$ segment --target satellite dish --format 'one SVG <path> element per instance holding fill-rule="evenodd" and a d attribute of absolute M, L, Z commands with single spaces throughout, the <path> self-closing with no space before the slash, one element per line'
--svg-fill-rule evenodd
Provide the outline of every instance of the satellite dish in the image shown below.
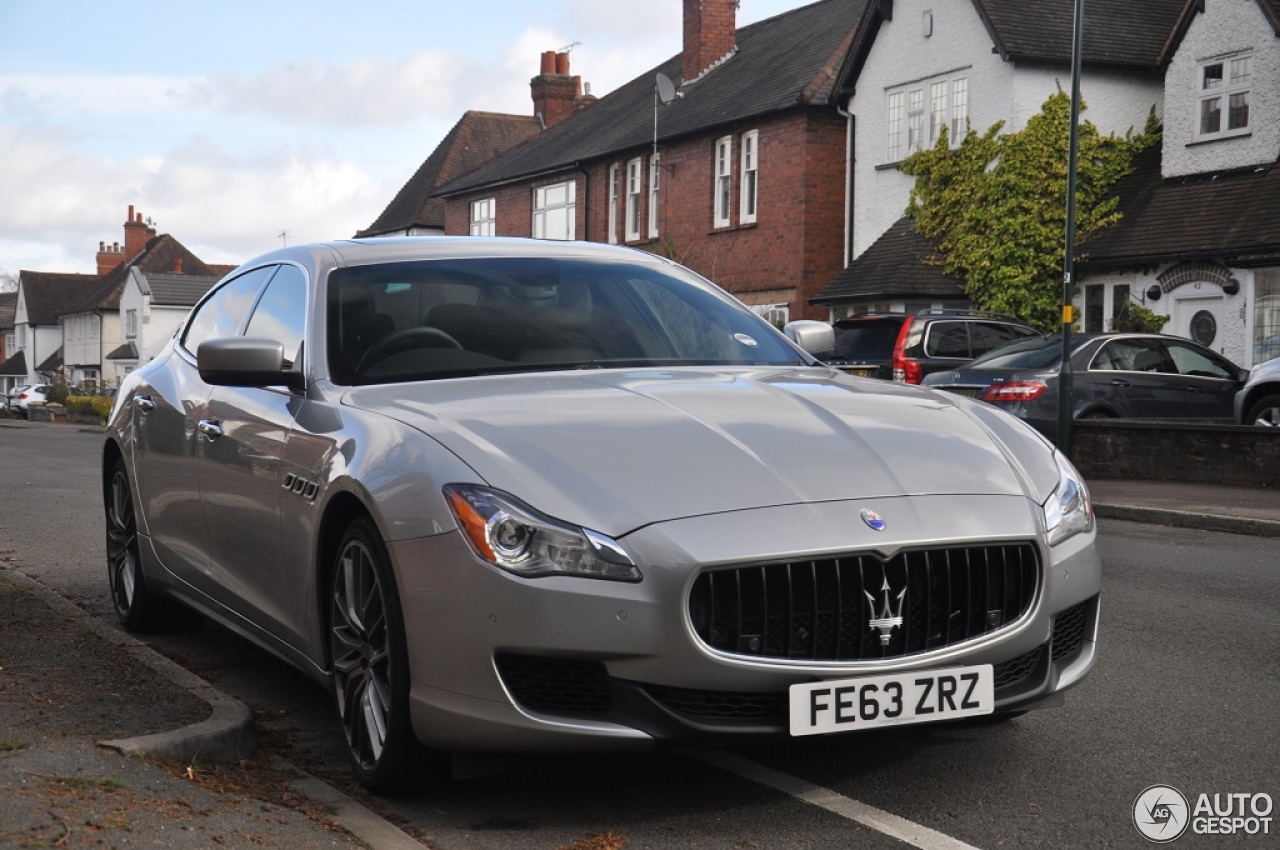
<path fill-rule="evenodd" d="M 658 73 L 656 77 L 656 85 L 658 98 L 664 105 L 670 103 L 679 96 L 671 79 L 662 73 Z"/>

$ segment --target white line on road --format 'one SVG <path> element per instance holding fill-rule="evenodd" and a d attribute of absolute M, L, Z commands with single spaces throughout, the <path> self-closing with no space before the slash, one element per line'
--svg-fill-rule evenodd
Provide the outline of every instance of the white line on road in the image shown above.
<path fill-rule="evenodd" d="M 786 793 L 799 800 L 819 807 L 923 850 L 977 850 L 973 846 L 936 831 L 830 790 L 722 751 L 712 751 L 694 755 L 699 759 L 741 777 Z"/>

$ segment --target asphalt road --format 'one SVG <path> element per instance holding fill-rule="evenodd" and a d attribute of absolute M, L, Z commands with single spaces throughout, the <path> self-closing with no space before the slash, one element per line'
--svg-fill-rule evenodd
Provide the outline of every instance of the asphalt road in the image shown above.
<path fill-rule="evenodd" d="M 923 848 L 1146 847 L 1130 815 L 1137 796 L 1150 785 L 1169 784 L 1187 794 L 1265 793 L 1280 800 L 1280 562 L 1274 540 L 1103 520 L 1101 538 L 1105 565 L 1100 664 L 1062 707 L 993 726 L 943 726 L 790 741 L 698 755 L 470 761 L 463 765 L 469 776 L 432 795 L 377 801 L 379 810 L 437 850 L 588 848 L 897 848 L 907 846 L 896 834 Z M 105 582 L 97 459 L 101 436 L 92 429 L 0 423 L 0 473 L 6 506 L 0 517 L 0 558 L 107 620 L 112 619 Z M 215 626 L 200 625 L 156 642 L 158 648 L 261 712 L 271 740 L 290 759 L 349 791 L 339 736 L 325 691 Z M 1182 836 L 1175 847 L 1275 847 L 1278 813 L 1273 811 L 1270 836 Z M 863 825 L 870 819 L 890 833 Z"/>

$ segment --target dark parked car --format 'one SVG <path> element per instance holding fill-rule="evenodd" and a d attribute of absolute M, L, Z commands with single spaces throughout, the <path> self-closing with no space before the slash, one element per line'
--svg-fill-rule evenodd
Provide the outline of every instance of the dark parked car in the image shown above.
<path fill-rule="evenodd" d="M 989 313 L 961 310 L 927 310 L 916 313 L 870 313 L 854 315 L 833 323 L 836 335 L 835 353 L 827 362 L 847 373 L 907 383 L 920 383 L 924 375 L 961 365 L 990 350 L 1021 339 L 1042 337 L 1040 332 L 1016 319 Z"/>
<path fill-rule="evenodd" d="M 1255 366 L 1250 372 L 1245 384 L 1236 395 L 1235 404 L 1235 416 L 1238 424 L 1265 427 L 1280 427 L 1280 358 L 1275 358 Z"/>
<path fill-rule="evenodd" d="M 1101 569 L 1088 490 L 1068 460 L 1012 416 L 968 399 L 839 374 L 814 358 L 833 346 L 829 324 L 797 321 L 779 332 L 718 287 L 675 263 L 638 250 L 589 243 L 436 237 L 294 245 L 248 262 L 212 288 L 160 354 L 122 381 L 101 456 L 108 574 L 115 612 L 128 630 L 163 629 L 188 607 L 210 616 L 303 670 L 330 690 L 355 775 L 378 790 L 445 772 L 448 751 L 634 751 L 700 742 L 814 735 L 1019 712 L 1053 703 L 1093 667 Z"/>
<path fill-rule="evenodd" d="M 1072 336 L 1073 416 L 1077 419 L 1093 417 L 1174 419 L 1232 422 L 1235 396 L 1248 372 L 1208 348 L 1183 338 L 1152 334 L 1113 333 Z M 1057 434 L 1059 369 L 1061 360 L 1061 337 L 1048 337 L 1015 343 L 990 352 L 959 369 L 932 374 L 925 379 L 924 385 L 976 398 L 1001 406 L 1053 439 Z"/>

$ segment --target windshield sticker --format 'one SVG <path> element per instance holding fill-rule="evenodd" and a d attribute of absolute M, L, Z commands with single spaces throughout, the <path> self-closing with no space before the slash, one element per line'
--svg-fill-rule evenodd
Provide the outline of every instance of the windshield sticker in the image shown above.
<path fill-rule="evenodd" d="M 744 345 L 751 347 L 757 347 L 758 343 L 756 339 L 744 333 L 738 333 L 733 336 L 737 341 Z"/>

